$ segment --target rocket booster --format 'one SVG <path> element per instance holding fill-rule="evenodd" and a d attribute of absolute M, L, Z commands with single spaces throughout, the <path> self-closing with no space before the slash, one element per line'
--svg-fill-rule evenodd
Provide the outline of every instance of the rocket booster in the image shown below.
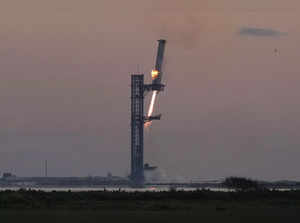
<path fill-rule="evenodd" d="M 159 42 L 156 60 L 155 68 L 156 69 L 152 70 L 151 76 L 152 74 L 152 84 L 147 85 L 143 85 L 147 92 L 148 91 L 153 91 L 151 102 L 149 108 L 148 115 L 144 117 L 144 121 L 146 125 L 147 126 L 151 124 L 152 120 L 160 120 L 161 116 L 161 115 L 152 116 L 154 108 L 156 97 L 160 91 L 163 91 L 165 86 L 161 83 L 162 77 L 163 71 L 162 73 L 164 55 L 166 40 L 161 39 L 157 41 Z"/>
<path fill-rule="evenodd" d="M 158 48 L 157 55 L 156 59 L 155 70 L 152 71 L 152 80 L 153 78 L 152 84 L 154 88 L 153 90 L 157 90 L 159 91 L 163 89 L 163 85 L 161 83 L 163 72 L 162 73 L 163 65 L 164 54 L 165 50 L 166 40 L 161 39 L 157 41 L 159 42 Z"/>

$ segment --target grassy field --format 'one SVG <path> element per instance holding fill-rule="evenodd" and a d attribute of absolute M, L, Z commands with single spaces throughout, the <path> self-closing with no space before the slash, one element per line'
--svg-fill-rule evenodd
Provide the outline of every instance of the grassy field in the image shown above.
<path fill-rule="evenodd" d="M 6 210 L 0 212 L 0 218 L 2 223 L 27 222 L 35 223 L 40 222 L 46 223 L 63 222 L 67 223 L 70 222 L 76 223 L 83 222 L 87 223 L 92 222 L 143 222 L 147 223 L 154 222 L 187 222 L 205 222 L 209 223 L 220 222 L 242 222 L 246 223 L 261 222 L 271 222 L 273 223 L 290 221 L 294 222 L 298 222 L 300 216 L 299 213 L 300 209 L 290 208 L 245 208 L 241 207 L 239 208 L 229 209 L 221 211 L 209 208 L 202 208 L 198 210 L 186 211 L 182 210 L 178 211 L 151 211 L 137 210 L 133 211 L 115 210 L 98 210 L 94 211 L 80 210 L 29 210 L 26 211 L 22 210 Z"/>
<path fill-rule="evenodd" d="M 245 192 L 233 193 L 202 191 L 192 192 L 169 192 L 153 193 L 149 192 L 141 193 L 111 192 L 50 192 L 52 193 L 29 191 L 5 192 L 0 192 L 0 222 L 8 223 L 21 222 L 37 222 L 48 223 L 59 222 L 72 223 L 82 222 L 86 223 L 91 222 L 141 222 L 145 223 L 150 222 L 206 222 L 210 223 L 219 222 L 252 222 L 284 222 L 289 221 L 298 222 L 300 218 L 300 192 L 296 191 L 286 192 L 273 192 L 269 191 L 255 192 Z"/>

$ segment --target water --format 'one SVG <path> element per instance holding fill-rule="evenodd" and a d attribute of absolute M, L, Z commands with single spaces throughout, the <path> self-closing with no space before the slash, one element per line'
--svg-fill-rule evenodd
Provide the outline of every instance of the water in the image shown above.
<path fill-rule="evenodd" d="M 54 191 L 69 192 L 67 191 L 76 192 L 101 191 L 112 191 L 133 192 L 164 192 L 172 190 L 181 191 L 194 191 L 204 189 L 217 192 L 231 192 L 235 190 L 226 188 L 218 187 L 206 187 L 202 188 L 190 187 L 176 187 L 176 188 L 168 186 L 150 186 L 141 188 L 123 187 L 21 187 L 15 186 L 13 187 L 0 187 L 0 191 L 10 190 L 15 191 L 22 189 L 27 190 L 32 190 L 50 192 Z M 296 189 L 294 188 L 277 188 L 274 190 L 281 191 L 290 191 Z"/>
<path fill-rule="evenodd" d="M 212 191 L 220 191 L 227 192 L 232 191 L 226 188 L 203 188 L 181 187 L 177 187 L 175 188 L 167 186 L 150 186 L 148 187 L 141 188 L 121 187 L 2 187 L 1 186 L 0 191 L 11 190 L 16 191 L 21 189 L 30 190 L 38 190 L 47 192 L 56 191 L 68 191 L 77 192 L 98 191 L 114 191 L 135 192 L 160 192 L 171 191 L 169 190 L 174 189 L 177 191 L 195 191 L 199 189 L 208 189 Z"/>

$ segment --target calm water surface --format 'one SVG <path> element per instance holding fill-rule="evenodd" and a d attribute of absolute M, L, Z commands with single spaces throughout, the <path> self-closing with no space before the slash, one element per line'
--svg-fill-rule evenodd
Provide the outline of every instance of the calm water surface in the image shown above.
<path fill-rule="evenodd" d="M 173 190 L 180 191 L 195 191 L 201 189 L 205 189 L 213 191 L 227 192 L 231 192 L 235 190 L 225 188 L 221 188 L 209 187 L 202 188 L 184 187 L 175 187 L 177 188 L 166 186 L 150 186 L 148 187 L 141 188 L 123 187 L 0 187 L 0 191 L 11 190 L 16 191 L 21 189 L 30 190 L 38 190 L 47 192 L 58 191 L 67 191 L 78 192 L 99 191 L 114 191 L 135 192 L 161 192 Z M 282 191 L 290 191 L 294 189 L 292 188 L 278 188 L 275 190 Z"/>
<path fill-rule="evenodd" d="M 157 192 L 168 191 L 171 189 L 175 189 L 178 191 L 195 191 L 199 188 L 183 187 L 172 188 L 167 186 L 163 186 L 157 187 L 151 186 L 149 187 L 140 188 L 122 187 L 2 187 L 1 186 L 0 191 L 11 190 L 18 190 L 22 189 L 31 190 L 39 190 L 48 192 L 55 191 L 71 191 L 75 192 L 94 191 L 105 191 L 103 190 L 110 191 L 115 191 L 136 192 Z M 225 188 L 201 188 L 199 189 L 208 189 L 212 191 L 222 191 L 226 192 L 231 191 Z"/>

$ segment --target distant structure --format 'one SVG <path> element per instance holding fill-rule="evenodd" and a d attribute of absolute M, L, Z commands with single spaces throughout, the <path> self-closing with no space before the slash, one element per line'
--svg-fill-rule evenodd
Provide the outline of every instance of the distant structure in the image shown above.
<path fill-rule="evenodd" d="M 142 184 L 144 180 L 144 173 L 143 169 L 144 165 L 144 153 L 143 149 L 144 141 L 143 143 L 144 137 L 144 80 L 144 74 L 134 74 L 131 78 L 131 179 L 134 183 L 138 184 Z"/>
<path fill-rule="evenodd" d="M 152 84 L 144 84 L 144 74 L 133 74 L 131 77 L 131 172 L 130 177 L 132 182 L 137 185 L 142 185 L 144 182 L 144 127 L 145 123 L 153 122 L 151 120 L 160 120 L 161 115 L 154 116 L 150 115 L 144 116 L 144 97 L 146 93 L 151 91 L 155 93 L 152 105 L 152 110 L 155 99 L 156 94 L 157 94 L 164 89 L 164 85 L 161 83 L 162 75 L 162 69 L 164 53 L 165 48 L 166 40 L 158 40 L 159 43 L 157 57 L 155 66 L 155 70 L 152 71 Z"/>
<path fill-rule="evenodd" d="M 145 164 L 144 165 L 144 171 L 153 171 L 157 169 L 157 167 L 155 166 L 149 166 L 151 165 L 147 163 Z"/>
<path fill-rule="evenodd" d="M 161 180 L 161 176 L 159 171 L 157 171 L 157 166 L 151 166 L 150 164 L 146 163 L 144 165 L 144 170 L 145 182 L 150 183 L 152 183 L 159 180 L 160 178 Z"/>
<path fill-rule="evenodd" d="M 46 159 L 45 162 L 45 177 L 48 177 L 48 163 Z"/>
<path fill-rule="evenodd" d="M 2 176 L 2 179 L 11 179 L 16 178 L 16 175 L 13 174 L 9 172 L 4 172 Z"/>

